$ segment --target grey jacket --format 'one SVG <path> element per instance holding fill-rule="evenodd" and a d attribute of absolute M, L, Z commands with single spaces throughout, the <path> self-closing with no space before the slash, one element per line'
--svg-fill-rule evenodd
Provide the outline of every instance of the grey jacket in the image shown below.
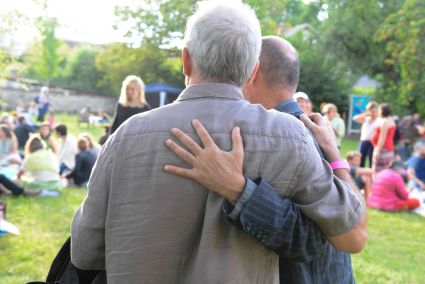
<path fill-rule="evenodd" d="M 72 225 L 72 262 L 80 269 L 106 269 L 109 283 L 278 283 L 278 256 L 243 232 L 234 227 L 227 221 L 222 209 L 223 198 L 190 180 L 165 173 L 161 168 L 168 163 L 188 167 L 186 163 L 182 161 L 166 148 L 164 141 L 170 137 L 170 128 L 177 127 L 196 138 L 190 121 L 195 117 L 202 122 L 222 149 L 231 150 L 231 130 L 235 125 L 241 128 L 245 150 L 244 175 L 252 177 L 262 176 L 281 194 L 289 197 L 300 205 L 301 210 L 317 224 L 326 235 L 337 235 L 350 230 L 361 219 L 362 203 L 349 185 L 339 180 L 334 181 L 330 166 L 320 158 L 311 138 L 302 123 L 290 116 L 273 110 L 268 111 L 259 105 L 253 105 L 244 100 L 240 89 L 232 85 L 216 83 L 207 83 L 187 87 L 174 104 L 134 116 L 121 126 L 103 147 L 92 173 L 89 183 L 88 195 L 74 217 Z"/>

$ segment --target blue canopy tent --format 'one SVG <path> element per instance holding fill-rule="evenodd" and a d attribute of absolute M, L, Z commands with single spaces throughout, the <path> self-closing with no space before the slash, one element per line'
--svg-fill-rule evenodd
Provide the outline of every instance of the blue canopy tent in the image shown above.
<path fill-rule="evenodd" d="M 178 87 L 173 86 L 165 83 L 153 83 L 145 86 L 146 99 L 152 108 L 156 108 L 173 102 L 176 99 L 183 89 Z"/>

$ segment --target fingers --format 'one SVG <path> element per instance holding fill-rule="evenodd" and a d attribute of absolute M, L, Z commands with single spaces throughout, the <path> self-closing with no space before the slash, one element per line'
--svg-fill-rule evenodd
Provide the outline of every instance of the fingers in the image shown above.
<path fill-rule="evenodd" d="M 186 177 L 192 179 L 194 178 L 194 174 L 192 169 L 188 169 L 170 165 L 166 165 L 163 170 L 169 173 L 184 177 Z"/>
<path fill-rule="evenodd" d="M 202 149 L 196 142 L 185 133 L 180 130 L 176 128 L 172 128 L 174 129 L 171 129 L 172 134 L 176 136 L 176 138 L 178 138 L 193 154 L 198 155 Z"/>
<path fill-rule="evenodd" d="M 192 122 L 192 124 L 194 128 L 204 147 L 217 147 L 215 143 L 205 128 L 198 119 L 193 119 Z"/>
<path fill-rule="evenodd" d="M 314 123 L 319 124 L 319 122 L 323 121 L 324 120 L 322 115 L 319 113 L 313 113 L 308 116 Z"/>
<path fill-rule="evenodd" d="M 311 117 L 304 114 L 303 113 L 300 117 L 300 119 L 308 129 L 312 130 L 314 127 L 318 127 L 317 126 L 312 120 L 313 119 L 309 118 Z"/>
<path fill-rule="evenodd" d="M 242 138 L 240 134 L 240 128 L 238 127 L 234 127 L 232 130 L 232 135 L 231 133 L 232 139 L 232 152 L 233 152 L 239 156 L 242 156 L 242 158 L 244 153 L 243 150 L 243 143 Z"/>
<path fill-rule="evenodd" d="M 167 139 L 165 144 L 168 147 L 178 156 L 182 159 L 187 162 L 193 166 L 195 161 L 195 157 L 189 152 L 180 146 L 172 140 L 171 139 Z"/>

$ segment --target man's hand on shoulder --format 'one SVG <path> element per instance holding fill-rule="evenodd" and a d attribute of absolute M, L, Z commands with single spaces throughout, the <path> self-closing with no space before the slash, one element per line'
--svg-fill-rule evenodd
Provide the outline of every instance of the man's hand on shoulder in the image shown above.
<path fill-rule="evenodd" d="M 187 134 L 176 128 L 171 129 L 172 134 L 184 145 L 190 150 L 190 152 L 184 149 L 171 139 L 167 139 L 165 143 L 174 153 L 192 166 L 192 169 L 183 168 L 171 165 L 165 165 L 164 170 L 169 173 L 189 178 L 196 181 L 210 190 L 217 193 L 227 199 L 230 203 L 235 204 L 238 200 L 243 192 L 246 182 L 242 172 L 244 154 L 242 140 L 239 127 L 233 128 L 231 135 L 233 147 L 231 151 L 227 152 L 220 149 L 215 143 L 205 128 L 198 120 L 194 119 L 192 122 L 193 126 L 203 145 L 203 148 L 199 145 L 191 138 Z"/>
<path fill-rule="evenodd" d="M 338 149 L 337 144 L 335 133 L 333 128 L 328 121 L 323 118 L 321 114 L 317 113 L 315 113 L 308 115 L 301 115 L 300 119 L 305 125 L 311 131 L 324 153 L 326 157 L 328 162 L 340 160 L 340 154 Z"/>

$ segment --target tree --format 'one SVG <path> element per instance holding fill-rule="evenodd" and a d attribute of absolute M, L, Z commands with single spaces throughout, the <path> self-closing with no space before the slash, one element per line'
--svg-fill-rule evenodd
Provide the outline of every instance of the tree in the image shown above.
<path fill-rule="evenodd" d="M 384 63 L 387 68 L 393 70 L 397 73 L 399 80 L 395 81 L 384 73 L 383 77 L 386 83 L 384 87 L 388 90 L 387 96 L 381 95 L 385 98 L 391 96 L 395 96 L 400 104 L 407 107 L 413 111 L 418 111 L 425 115 L 425 20 L 425 2 L 420 0 L 406 0 L 400 10 L 389 15 L 381 26 L 377 33 L 379 41 L 385 44 L 389 56 Z"/>
<path fill-rule="evenodd" d="M 37 25 L 42 36 L 40 54 L 39 53 L 35 59 L 34 71 L 38 74 L 40 79 L 44 80 L 49 84 L 53 78 L 58 75 L 59 71 L 60 64 L 63 59 L 58 53 L 58 49 L 62 43 L 55 36 L 55 31 L 58 25 L 57 18 L 38 18 Z"/>
<path fill-rule="evenodd" d="M 102 74 L 96 67 L 96 58 L 99 52 L 98 49 L 90 46 L 83 45 L 74 47 L 69 53 L 64 70 L 59 78 L 54 78 L 54 83 L 76 90 L 91 93 L 107 93 L 109 90 L 105 88 L 98 88 L 97 83 L 102 79 Z"/>
<path fill-rule="evenodd" d="M 150 44 L 146 44 L 139 48 L 134 48 L 130 47 L 125 44 L 111 44 L 104 50 L 100 52 L 96 59 L 96 67 L 102 74 L 102 78 L 98 83 L 98 87 L 108 88 L 111 93 L 118 95 L 122 82 L 126 76 L 133 74 L 141 77 L 145 83 L 161 81 L 181 86 L 183 83 L 183 77 L 181 73 L 182 68 L 181 65 L 180 57 L 173 57 L 168 55 L 166 51 Z"/>
<path fill-rule="evenodd" d="M 348 112 L 348 99 L 354 79 L 344 62 L 336 62 L 333 56 L 326 52 L 326 47 L 318 39 L 319 35 L 315 33 L 307 34 L 300 32 L 288 39 L 297 50 L 299 54 L 301 67 L 300 80 L 298 90 L 308 94 L 315 105 L 315 111 L 319 111 L 320 104 L 326 102 L 331 102 L 337 105 L 340 113 Z"/>
<path fill-rule="evenodd" d="M 13 43 L 10 39 L 15 32 L 17 31 L 19 26 L 27 24 L 28 19 L 25 15 L 15 9 L 10 11 L 0 11 L 0 41 L 9 41 L 8 45 L 0 48 L 0 78 L 4 77 L 9 76 L 10 71 L 21 71 L 15 69 L 20 69 L 17 59 L 12 55 Z"/>

